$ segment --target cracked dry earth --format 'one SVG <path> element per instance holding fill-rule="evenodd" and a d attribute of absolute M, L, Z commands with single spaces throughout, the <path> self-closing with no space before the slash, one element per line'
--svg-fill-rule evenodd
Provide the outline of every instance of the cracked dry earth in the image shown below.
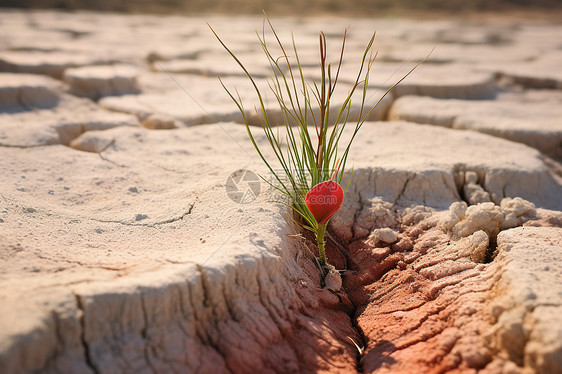
<path fill-rule="evenodd" d="M 316 80 L 317 32 L 325 30 L 335 56 L 343 27 L 351 25 L 340 86 L 345 94 L 364 43 L 376 28 L 379 54 L 370 83 L 373 101 L 410 67 L 404 60 L 422 58 L 437 44 L 433 56 L 384 100 L 361 130 L 351 154 L 354 173 L 343 207 L 330 222 L 328 257 L 342 273 L 343 285 L 324 285 L 314 261 L 315 245 L 294 226 L 286 209 L 273 203 L 273 196 L 263 183 L 257 200 L 239 205 L 226 196 L 225 185 L 230 173 L 241 168 L 268 175 L 254 153 L 238 112 L 216 79 L 217 74 L 248 103 L 256 102 L 251 87 L 203 23 L 209 22 L 256 75 L 258 85 L 266 86 L 269 73 L 253 31 L 262 26 L 260 17 L 191 17 L 4 11 L 0 16 L 0 337 L 0 373 L 8 373 L 444 373 L 558 373 L 562 371 L 562 129 L 561 25 L 547 22 L 499 18 L 492 21 L 314 18 L 273 20 L 283 38 L 294 32 L 305 74 Z M 267 139 L 257 135 L 257 143 L 266 146 Z"/>

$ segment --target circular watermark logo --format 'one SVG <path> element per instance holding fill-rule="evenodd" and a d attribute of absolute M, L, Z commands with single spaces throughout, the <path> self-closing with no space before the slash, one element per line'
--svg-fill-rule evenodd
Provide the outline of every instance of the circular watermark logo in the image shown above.
<path fill-rule="evenodd" d="M 247 204 L 252 202 L 256 199 L 260 192 L 261 188 L 260 178 L 252 171 L 244 169 L 239 169 L 234 172 L 227 178 L 226 185 L 226 192 L 229 198 L 236 203 L 241 204 Z"/>

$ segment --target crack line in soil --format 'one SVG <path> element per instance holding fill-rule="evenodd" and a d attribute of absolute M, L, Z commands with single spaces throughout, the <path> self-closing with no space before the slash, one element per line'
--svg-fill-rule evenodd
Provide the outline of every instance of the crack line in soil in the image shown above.
<path fill-rule="evenodd" d="M 183 220 L 186 217 L 191 214 L 194 207 L 195 203 L 192 203 L 189 207 L 187 211 L 180 216 L 174 217 L 167 220 L 155 222 L 151 224 L 145 223 L 140 223 L 136 224 L 125 221 L 114 220 L 110 220 L 92 219 L 93 221 L 103 223 L 114 223 L 126 226 L 148 227 L 153 228 L 157 226 L 168 224 Z"/>
<path fill-rule="evenodd" d="M 365 349 L 367 346 L 367 341 L 362 329 L 358 324 L 357 315 L 356 315 L 358 307 L 348 296 L 348 292 L 345 280 L 342 285 L 342 290 L 351 306 L 349 308 L 348 315 L 350 319 L 352 329 L 355 331 L 360 340 L 356 342 L 352 338 L 348 337 L 357 349 L 356 356 L 356 369 L 358 373 L 363 373 L 362 360 L 364 356 Z M 340 243 L 327 231 L 328 238 L 334 243 L 338 250 L 343 255 L 346 264 L 345 269 L 347 271 L 351 270 L 350 266 L 357 267 L 353 258 L 345 246 Z M 363 208 L 359 208 L 355 215 L 357 215 Z M 343 302 L 339 294 L 338 296 L 340 302 Z M 355 216 L 354 221 L 355 223 L 356 218 Z M 361 197 L 360 202 L 361 204 Z"/>
<path fill-rule="evenodd" d="M 99 374 L 100 372 L 96 365 L 94 363 L 92 357 L 91 350 L 85 336 L 86 334 L 85 312 L 85 308 L 81 296 L 73 292 L 76 301 L 76 305 L 78 309 L 81 313 L 80 312 L 79 322 L 81 327 L 80 336 L 81 343 L 84 350 L 85 358 L 85 363 L 95 374 Z"/>

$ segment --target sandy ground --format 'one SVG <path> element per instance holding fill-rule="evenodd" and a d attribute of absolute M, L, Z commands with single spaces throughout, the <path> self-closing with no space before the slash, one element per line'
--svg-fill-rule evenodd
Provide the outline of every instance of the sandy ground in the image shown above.
<path fill-rule="evenodd" d="M 376 103 L 384 91 L 434 48 L 432 56 L 380 103 L 362 129 L 349 158 L 355 172 L 343 206 L 330 223 L 328 256 L 341 272 L 343 287 L 326 287 L 314 261 L 315 244 L 297 228 L 273 191 L 255 175 L 271 178 L 250 143 L 241 116 L 216 77 L 239 92 L 253 124 L 258 124 L 251 107 L 257 102 L 251 84 L 209 31 L 207 21 L 249 68 L 258 86 L 266 88 L 271 74 L 254 32 L 264 20 L 253 16 L 163 16 L 44 11 L 2 11 L 0 19 L 0 291 L 0 373 L 124 373 L 165 372 L 216 373 L 365 372 L 554 373 L 562 370 L 562 111 L 562 25 L 547 19 L 498 18 L 417 20 L 397 18 L 283 17 L 271 19 L 285 42 L 293 33 L 306 78 L 318 80 L 318 31 L 326 31 L 330 60 L 337 61 L 343 29 L 351 25 L 335 103 L 340 102 L 352 85 L 364 45 L 376 28 L 378 57 L 368 86 L 368 104 Z M 268 93 L 265 97 L 272 120 L 283 119 Z M 267 147 L 267 139 L 254 127 L 257 143 Z M 360 112 L 353 106 L 349 120 L 356 120 Z"/>

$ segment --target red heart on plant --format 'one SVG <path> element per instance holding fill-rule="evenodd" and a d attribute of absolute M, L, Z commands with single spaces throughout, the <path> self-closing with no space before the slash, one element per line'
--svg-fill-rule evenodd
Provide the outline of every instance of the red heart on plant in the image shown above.
<path fill-rule="evenodd" d="M 318 224 L 324 224 L 339 210 L 344 200 L 344 192 L 341 186 L 336 182 L 332 180 L 326 181 L 316 185 L 307 193 L 305 201 L 307 206 L 315 218 Z"/>

